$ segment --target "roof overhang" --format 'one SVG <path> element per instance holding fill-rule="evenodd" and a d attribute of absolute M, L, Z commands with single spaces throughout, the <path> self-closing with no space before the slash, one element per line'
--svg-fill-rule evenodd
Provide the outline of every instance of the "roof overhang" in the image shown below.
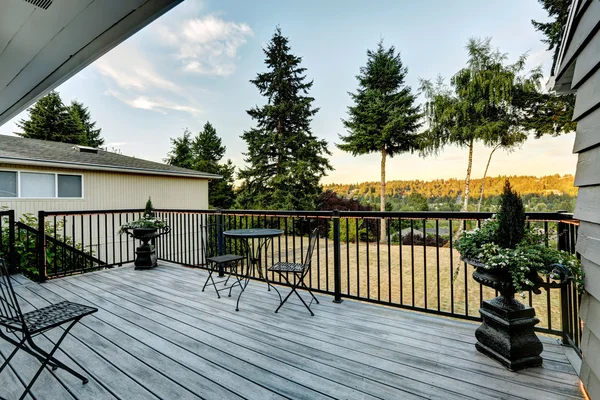
<path fill-rule="evenodd" d="M 1 0 L 0 5 L 0 125 L 11 119 L 49 91 L 55 88 L 98 58 L 184 0 L 53 0 L 47 9 L 37 7 L 26 0 Z M 48 1 L 38 3 L 48 4 Z"/>
<path fill-rule="evenodd" d="M 61 161 L 50 161 L 44 160 L 26 159 L 14 157 L 0 157 L 0 165 L 4 164 L 32 166 L 50 168 L 86 170 L 106 172 L 149 175 L 155 175 L 185 178 L 206 179 L 221 179 L 222 175 L 194 173 L 176 172 L 167 170 L 163 170 L 115 166 L 111 166 Z"/>

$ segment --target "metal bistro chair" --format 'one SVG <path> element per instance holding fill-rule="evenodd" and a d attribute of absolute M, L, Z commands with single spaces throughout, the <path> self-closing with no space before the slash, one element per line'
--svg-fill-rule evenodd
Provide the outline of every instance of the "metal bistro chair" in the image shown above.
<path fill-rule="evenodd" d="M 209 273 L 202 290 L 203 293 L 208 284 L 209 285 L 213 286 L 219 299 L 221 297 L 219 292 L 223 290 L 229 290 L 229 296 L 231 296 L 231 291 L 233 287 L 237 285 L 241 287 L 241 283 L 238 272 L 239 262 L 243 260 L 243 256 L 232 254 L 227 254 L 214 256 L 210 256 L 210 247 L 207 243 L 203 248 L 204 259 L 206 260 L 206 265 Z M 215 282 L 212 276 L 214 272 L 218 272 L 219 276 L 228 275 L 226 279 Z M 230 286 L 226 286 L 232 276 L 236 277 L 236 281 Z M 221 289 L 216 287 L 221 283 L 225 284 Z"/>
<path fill-rule="evenodd" d="M 84 317 L 98 311 L 97 309 L 83 305 L 66 301 L 61 302 L 29 312 L 22 313 L 7 270 L 4 260 L 0 258 L 0 337 L 16 346 L 14 350 L 6 359 L 0 368 L 0 374 L 20 348 L 39 360 L 42 364 L 19 399 L 24 399 L 45 367 L 49 366 L 54 370 L 61 368 L 81 380 L 84 385 L 89 380 L 54 358 L 54 354 L 72 327 Z M 50 352 L 46 352 L 33 342 L 33 338 L 52 329 L 68 323 L 68 325 Z M 13 334 L 15 338 L 11 338 L 8 334 Z"/>
<path fill-rule="evenodd" d="M 275 311 L 276 314 L 294 292 L 310 313 L 312 317 L 314 314 L 310 307 L 312 304 L 313 300 L 318 304 L 320 303 L 311 291 L 308 286 L 304 283 L 304 279 L 310 270 L 313 252 L 316 245 L 318 234 L 318 228 L 315 228 L 310 235 L 309 247 L 302 263 L 279 262 L 267 269 L 279 274 L 291 288 L 291 290 L 281 302 L 279 306 Z M 298 288 L 302 288 L 308 291 L 312 298 L 309 304 L 307 304 L 297 291 Z M 289 274 L 293 274 L 294 278 L 293 283 L 289 280 Z"/>

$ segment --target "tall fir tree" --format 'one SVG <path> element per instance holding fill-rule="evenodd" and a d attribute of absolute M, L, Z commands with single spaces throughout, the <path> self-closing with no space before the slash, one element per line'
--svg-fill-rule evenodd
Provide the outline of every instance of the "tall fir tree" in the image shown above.
<path fill-rule="evenodd" d="M 170 138 L 172 147 L 165 160 L 167 164 L 183 168 L 191 169 L 195 169 L 195 160 L 191 136 L 191 132 L 187 129 L 185 129 L 183 135 L 174 139 Z"/>
<path fill-rule="evenodd" d="M 101 136 L 101 128 L 96 129 L 96 122 L 92 121 L 91 114 L 88 108 L 84 106 L 84 104 L 78 101 L 72 101 L 69 110 L 74 120 L 79 122 L 82 136 L 84 137 L 82 145 L 98 148 L 104 144 L 104 140 Z"/>
<path fill-rule="evenodd" d="M 233 188 L 235 169 L 231 160 L 227 160 L 225 164 L 220 163 L 226 151 L 226 146 L 223 145 L 221 139 L 217 134 L 216 130 L 209 121 L 204 126 L 202 131 L 194 139 L 192 145 L 195 157 L 195 169 L 201 171 L 221 175 L 221 179 L 209 181 L 209 203 L 212 207 L 224 209 L 228 209 L 233 205 L 235 196 Z"/>
<path fill-rule="evenodd" d="M 246 111 L 256 122 L 256 127 L 244 132 L 241 137 L 247 142 L 248 149 L 245 160 L 248 166 L 240 171 L 239 177 L 243 182 L 237 197 L 237 207 L 248 209 L 266 208 L 271 209 L 313 210 L 321 189 L 319 182 L 328 170 L 332 169 L 326 156 L 330 155 L 326 141 L 317 139 L 312 133 L 310 124 L 318 109 L 313 107 L 314 98 L 308 95 L 314 82 L 306 81 L 305 68 L 301 67 L 301 58 L 291 53 L 288 38 L 283 35 L 278 27 L 264 51 L 268 72 L 260 73 L 251 82 L 267 100 L 267 104 Z"/>
<path fill-rule="evenodd" d="M 52 91 L 47 95 L 39 99 L 37 103 L 28 109 L 29 119 L 23 119 L 17 122 L 17 126 L 23 130 L 15 133 L 21 137 L 84 145 L 85 141 L 83 134 L 81 121 L 70 113 L 70 108 L 63 103 L 58 92 Z"/>
<path fill-rule="evenodd" d="M 222 179 L 209 180 L 209 206 L 217 208 L 228 209 L 233 205 L 235 197 L 233 188 L 235 168 L 230 160 L 223 164 L 219 164 L 225 153 L 226 149 L 213 126 L 207 121 L 202 131 L 193 139 L 190 131 L 186 129 L 182 136 L 171 140 L 172 148 L 168 155 L 166 162 L 171 165 L 213 174 L 221 175 Z"/>
<path fill-rule="evenodd" d="M 354 103 L 348 109 L 348 119 L 343 121 L 349 135 L 339 135 L 342 143 L 336 145 L 342 150 L 350 153 L 355 156 L 373 153 L 381 153 L 380 211 L 386 211 L 386 158 L 407 152 L 412 152 L 419 149 L 418 129 L 422 126 L 420 108 L 416 103 L 416 96 L 405 82 L 407 71 L 394 47 L 384 48 L 383 41 L 379 41 L 376 51 L 367 50 L 367 65 L 360 68 L 358 77 L 358 88 L 356 93 L 349 93 Z M 381 240 L 386 241 L 386 221 L 381 219 Z"/>

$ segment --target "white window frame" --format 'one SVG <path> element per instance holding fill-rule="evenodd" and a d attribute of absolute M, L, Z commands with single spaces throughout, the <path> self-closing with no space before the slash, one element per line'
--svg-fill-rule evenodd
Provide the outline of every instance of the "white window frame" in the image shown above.
<path fill-rule="evenodd" d="M 84 187 L 85 189 L 84 180 L 84 175 L 76 173 L 69 173 L 41 170 L 21 170 L 0 168 L 0 171 L 11 172 L 17 172 L 17 197 L 0 197 L 3 201 L 18 200 L 22 199 L 25 200 L 82 200 L 85 198 Z M 34 173 L 54 175 L 55 195 L 54 197 L 22 197 L 21 192 L 21 173 Z M 79 176 L 81 179 L 81 197 L 58 197 L 58 175 Z"/>

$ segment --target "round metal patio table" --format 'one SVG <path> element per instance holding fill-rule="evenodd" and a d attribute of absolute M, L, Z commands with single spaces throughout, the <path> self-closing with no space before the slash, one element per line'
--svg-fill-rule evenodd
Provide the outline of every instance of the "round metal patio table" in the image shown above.
<path fill-rule="evenodd" d="M 267 283 L 269 292 L 271 287 L 278 293 L 281 302 L 281 296 L 278 290 L 269 283 L 267 271 L 263 276 L 261 255 L 264 247 L 265 252 L 273 238 L 281 235 L 285 232 L 279 229 L 259 228 L 252 228 L 248 229 L 238 229 L 228 230 L 223 232 L 223 236 L 233 239 L 241 239 L 245 246 L 246 252 L 251 264 L 246 268 L 246 273 L 243 278 L 245 282 L 241 287 L 241 290 L 236 303 L 236 311 L 239 311 L 239 303 L 241 296 L 249 282 L 250 278 L 254 275 L 253 272 L 257 271 L 259 277 Z"/>

